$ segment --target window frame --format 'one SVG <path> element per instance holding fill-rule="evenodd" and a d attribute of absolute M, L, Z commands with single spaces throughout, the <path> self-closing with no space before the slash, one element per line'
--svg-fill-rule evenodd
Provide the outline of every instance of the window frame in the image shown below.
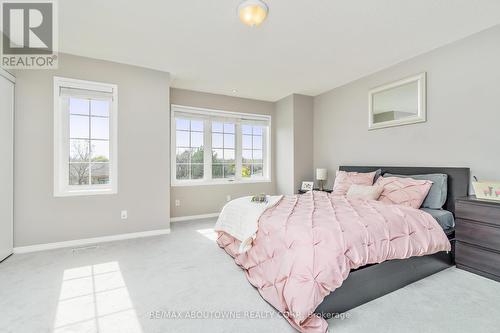
<path fill-rule="evenodd" d="M 109 195 L 118 193 L 118 87 L 114 84 L 59 77 L 54 76 L 53 103 L 54 101 L 54 172 L 53 176 L 54 184 L 54 197 L 64 197 L 94 195 Z M 65 88 L 91 91 L 111 94 L 112 99 L 109 111 L 109 184 L 69 185 L 69 145 L 70 141 L 69 134 L 69 114 L 66 114 L 67 108 L 63 103 L 63 99 L 60 94 L 61 88 Z"/>
<path fill-rule="evenodd" d="M 206 108 L 202 108 L 172 104 L 171 111 L 171 186 L 175 187 L 190 186 L 217 185 L 240 184 L 263 183 L 268 183 L 272 182 L 272 150 L 271 146 L 272 130 L 272 115 L 254 114 L 219 110 Z M 188 114 L 192 117 L 198 119 L 204 119 L 204 177 L 201 179 L 186 179 L 180 180 L 176 179 L 176 153 L 177 149 L 176 140 L 176 116 L 180 113 Z M 235 121 L 235 165 L 236 169 L 234 178 L 212 178 L 212 121 L 227 122 Z M 267 130 L 263 137 L 263 177 L 245 178 L 241 177 L 242 163 L 242 138 L 241 123 L 246 121 L 261 121 L 267 123 Z"/>

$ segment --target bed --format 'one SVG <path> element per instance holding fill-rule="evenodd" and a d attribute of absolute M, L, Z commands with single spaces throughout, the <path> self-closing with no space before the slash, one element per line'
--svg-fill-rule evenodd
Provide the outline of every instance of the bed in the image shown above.
<path fill-rule="evenodd" d="M 339 288 L 324 298 L 323 302 L 316 308 L 315 313 L 325 317 L 330 317 L 334 314 L 342 313 L 370 301 L 394 291 L 414 282 L 443 270 L 454 265 L 454 229 L 449 220 L 449 215 L 441 225 L 449 226 L 443 230 L 452 244 L 452 250 L 448 252 L 440 252 L 430 255 L 399 260 L 389 260 L 379 264 L 369 265 L 351 271 L 348 277 Z M 381 168 L 383 174 L 388 173 L 406 175 L 441 173 L 448 175 L 448 195 L 441 215 L 447 215 L 446 211 L 455 214 L 455 198 L 467 196 L 470 177 L 470 168 L 436 167 L 388 167 L 366 166 L 341 166 L 339 170 L 354 172 L 371 172 Z M 442 216 L 433 216 L 438 220 Z"/>
<path fill-rule="evenodd" d="M 455 198 L 464 196 L 468 193 L 469 169 L 463 168 L 367 167 L 341 166 L 340 170 L 363 173 L 354 175 L 365 182 L 372 182 L 376 170 L 381 169 L 382 175 L 389 173 L 403 176 L 441 173 L 447 175 L 447 196 L 441 195 L 438 204 L 425 207 L 442 207 L 441 215 L 433 215 L 405 204 L 388 204 L 380 200 L 357 200 L 341 194 L 329 194 L 316 190 L 302 195 L 277 196 L 276 204 L 260 207 L 259 212 L 251 213 L 258 208 L 249 197 L 239 198 L 225 205 L 214 228 L 218 233 L 217 244 L 227 252 L 244 271 L 249 281 L 267 302 L 277 309 L 292 326 L 301 332 L 313 333 L 328 331 L 328 324 L 325 320 L 335 314 L 344 312 L 453 265 L 453 219 L 447 220 L 445 216 L 453 215 Z"/>

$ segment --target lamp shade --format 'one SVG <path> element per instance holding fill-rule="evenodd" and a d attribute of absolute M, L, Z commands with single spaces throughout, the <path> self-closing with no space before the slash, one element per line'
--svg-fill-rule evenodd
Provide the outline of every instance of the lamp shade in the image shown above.
<path fill-rule="evenodd" d="M 327 180 L 328 176 L 327 169 L 323 168 L 317 168 L 316 171 L 316 179 L 319 180 Z"/>

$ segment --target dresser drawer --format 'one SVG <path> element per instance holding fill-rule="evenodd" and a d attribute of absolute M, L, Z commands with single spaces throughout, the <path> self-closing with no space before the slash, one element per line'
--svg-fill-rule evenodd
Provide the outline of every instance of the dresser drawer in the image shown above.
<path fill-rule="evenodd" d="M 459 201 L 457 201 L 455 207 L 455 214 L 457 218 L 470 220 L 488 223 L 500 226 L 500 207 L 495 206 L 486 204 L 481 204 Z"/>
<path fill-rule="evenodd" d="M 470 245 L 458 241 L 456 244 L 455 253 L 455 259 L 456 263 L 478 270 L 498 276 L 500 276 L 500 253 L 493 252 Z"/>
<path fill-rule="evenodd" d="M 455 236 L 457 240 L 476 245 L 500 251 L 500 227 L 495 227 L 488 225 L 482 224 L 460 219 L 456 219 Z"/>

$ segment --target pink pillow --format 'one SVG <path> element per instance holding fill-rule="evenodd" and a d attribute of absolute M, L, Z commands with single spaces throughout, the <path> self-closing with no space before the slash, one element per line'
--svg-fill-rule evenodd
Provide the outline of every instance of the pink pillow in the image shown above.
<path fill-rule="evenodd" d="M 373 182 L 376 172 L 365 173 L 351 172 L 341 171 L 337 171 L 332 193 L 332 195 L 342 196 L 346 195 L 351 185 L 355 184 L 358 185 L 365 185 L 369 186 L 373 185 Z"/>
<path fill-rule="evenodd" d="M 383 187 L 383 190 L 378 200 L 379 201 L 390 204 L 395 204 L 407 206 L 419 209 L 427 195 L 432 185 L 432 182 L 428 180 L 417 180 L 410 178 L 388 177 L 379 177 L 376 184 Z"/>

